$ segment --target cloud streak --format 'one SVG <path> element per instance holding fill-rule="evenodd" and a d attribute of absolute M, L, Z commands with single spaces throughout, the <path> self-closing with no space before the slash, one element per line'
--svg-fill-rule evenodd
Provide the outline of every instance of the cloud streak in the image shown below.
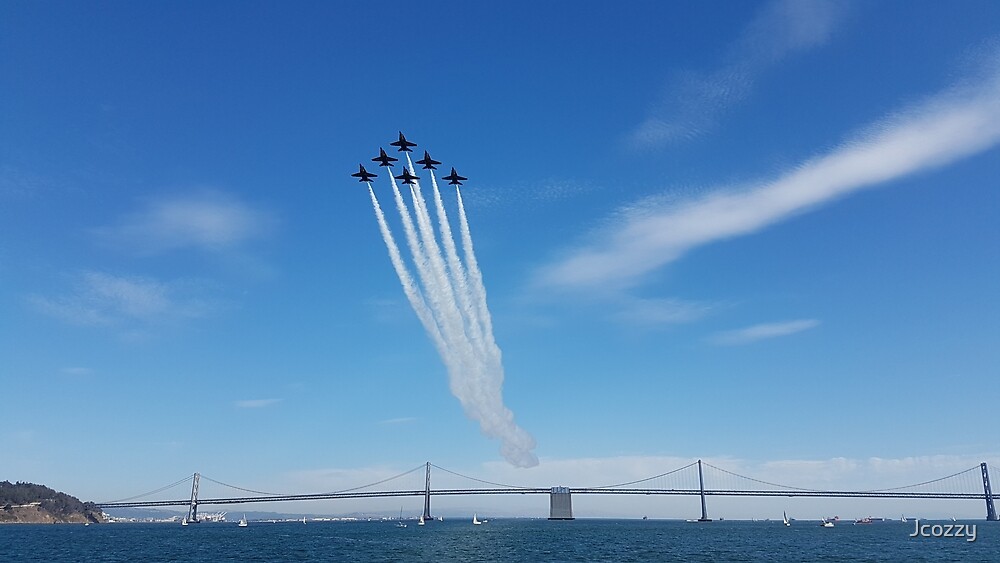
<path fill-rule="evenodd" d="M 761 74 L 787 57 L 794 54 L 826 43 L 841 19 L 844 11 L 841 3 L 827 0 L 778 0 L 766 5 L 757 16 L 743 31 L 724 64 L 714 71 L 706 73 L 691 73 L 677 80 L 671 86 L 665 100 L 630 135 L 631 144 L 638 146 L 649 146 L 685 140 L 699 136 L 714 128 L 720 115 L 749 96 L 755 82 Z"/>
<path fill-rule="evenodd" d="M 741 189 L 725 189 L 694 199 L 632 207 L 620 212 L 614 224 L 599 234 L 599 241 L 571 251 L 565 258 L 543 269 L 539 280 L 550 287 L 619 288 L 638 284 L 644 276 L 701 245 L 754 232 L 792 216 L 860 190 L 874 187 L 920 172 L 944 166 L 995 147 L 1000 141 L 1000 52 L 992 52 L 988 71 L 977 80 L 947 91 L 874 124 L 828 154 L 807 161 L 776 178 Z"/>
<path fill-rule="evenodd" d="M 172 197 L 150 202 L 141 210 L 125 217 L 118 225 L 97 230 L 98 236 L 114 245 L 126 247 L 141 254 L 153 254 L 183 248 L 194 248 L 212 252 L 224 251 L 237 247 L 246 241 L 261 236 L 274 226 L 275 220 L 270 214 L 252 207 L 227 194 L 214 191 L 208 191 L 203 193 Z"/>
<path fill-rule="evenodd" d="M 739 345 L 752 343 L 762 340 L 791 335 L 811 329 L 819 325 L 820 321 L 813 319 L 804 319 L 783 322 L 759 324 L 736 330 L 728 331 L 717 334 L 712 340 L 715 344 L 726 345 Z"/>
<path fill-rule="evenodd" d="M 167 319 L 200 317 L 206 313 L 206 305 L 197 299 L 180 297 L 181 286 L 139 276 L 122 276 L 96 271 L 86 271 L 76 276 L 73 290 L 65 294 L 53 297 L 34 294 L 28 296 L 28 301 L 42 312 L 70 323 L 88 326 L 102 326 L 135 323 L 151 323 Z"/>
<path fill-rule="evenodd" d="M 276 404 L 282 401 L 282 399 L 252 399 L 250 400 L 240 400 L 235 403 L 238 408 L 265 408 Z"/>

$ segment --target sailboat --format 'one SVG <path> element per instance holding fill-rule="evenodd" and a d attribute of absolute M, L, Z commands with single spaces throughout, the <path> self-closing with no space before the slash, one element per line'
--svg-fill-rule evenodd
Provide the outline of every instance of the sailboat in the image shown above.
<path fill-rule="evenodd" d="M 190 524 L 185 516 L 182 520 L 181 525 L 183 526 L 187 526 Z"/>
<path fill-rule="evenodd" d="M 239 521 L 238 523 L 238 527 L 247 527 L 248 523 L 245 514 L 245 512 L 243 516 Z"/>
<path fill-rule="evenodd" d="M 785 511 L 783 511 L 783 522 L 785 526 L 790 526 L 790 522 Z"/>
<path fill-rule="evenodd" d="M 304 516 L 303 515 L 302 522 L 304 524 L 308 523 L 306 521 L 306 517 Z"/>
<path fill-rule="evenodd" d="M 402 507 L 401 507 L 398 520 L 396 526 L 399 528 L 406 528 L 407 526 L 402 520 Z"/>
<path fill-rule="evenodd" d="M 419 517 L 418 524 L 419 526 L 423 526 L 425 525 L 425 521 L 423 516 L 421 513 L 420 519 Z"/>
<path fill-rule="evenodd" d="M 472 521 L 473 525 L 480 525 L 483 523 L 477 519 L 477 514 L 474 513 L 474 516 Z"/>
<path fill-rule="evenodd" d="M 822 518 L 820 526 L 823 527 L 830 528 L 834 527 L 834 523 L 826 518 Z"/>

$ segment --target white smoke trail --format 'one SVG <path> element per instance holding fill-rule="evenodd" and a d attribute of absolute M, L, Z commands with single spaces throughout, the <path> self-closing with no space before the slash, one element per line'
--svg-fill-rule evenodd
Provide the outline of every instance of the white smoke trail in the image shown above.
<path fill-rule="evenodd" d="M 429 170 L 432 183 L 434 200 L 449 270 L 462 313 L 467 323 L 467 329 L 477 350 L 485 352 L 483 337 L 484 329 L 481 319 L 473 307 L 468 281 L 468 277 L 458 255 L 456 246 L 437 182 L 433 170 Z"/>
<path fill-rule="evenodd" d="M 501 353 L 493 337 L 492 321 L 487 304 L 485 287 L 475 254 L 468 222 L 460 187 L 456 186 L 460 225 L 460 230 L 469 278 L 471 291 L 475 300 L 484 335 L 491 354 L 495 356 L 497 364 L 501 362 Z"/>
<path fill-rule="evenodd" d="M 502 391 L 504 376 L 499 349 L 495 344 L 481 276 L 473 253 L 467 221 L 460 201 L 463 229 L 463 245 L 467 263 L 474 264 L 470 285 L 470 274 L 461 262 L 435 179 L 432 173 L 436 209 L 444 252 L 438 242 L 427 204 L 417 183 L 411 186 L 414 210 L 411 214 L 390 171 L 392 187 L 419 281 L 418 285 L 405 266 L 373 192 L 372 200 L 391 259 L 412 307 L 430 335 L 448 371 L 450 388 L 468 416 L 478 422 L 483 433 L 501 441 L 500 453 L 513 465 L 529 468 L 539 462 L 533 451 L 536 446 L 534 439 L 514 422 L 513 413 L 503 404 Z M 413 166 L 408 153 L 406 159 L 412 174 Z"/>
<path fill-rule="evenodd" d="M 442 354 L 446 348 L 445 343 L 436 325 L 423 297 L 406 267 L 394 238 L 385 220 L 384 214 L 372 188 L 369 183 L 369 190 L 374 209 L 384 241 L 388 250 L 392 264 L 400 280 L 407 298 L 419 319 L 430 335 L 435 345 Z"/>

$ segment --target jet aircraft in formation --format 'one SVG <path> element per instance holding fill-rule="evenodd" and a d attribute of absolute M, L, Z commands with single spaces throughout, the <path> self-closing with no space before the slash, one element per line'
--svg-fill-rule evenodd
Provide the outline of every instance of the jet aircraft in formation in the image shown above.
<path fill-rule="evenodd" d="M 391 168 L 398 159 L 390 156 L 380 147 L 378 156 L 370 160 L 378 163 L 379 167 L 387 167 Z M 399 131 L 399 140 L 389 144 L 398 148 L 398 152 L 412 152 L 411 147 L 416 147 L 416 143 L 408 141 L 403 134 Z M 436 166 L 442 162 L 432 159 L 428 152 L 424 150 L 424 158 L 415 162 L 422 165 L 423 169 L 436 170 Z M 452 166 L 450 175 L 442 177 L 451 185 L 461 186 L 467 178 L 457 174 L 456 170 Z M 369 172 L 359 163 L 359 171 L 350 176 L 359 178 L 359 182 L 369 182 L 378 175 Z M 402 184 L 413 184 L 420 178 L 404 167 L 403 173 L 399 176 L 394 176 L 395 179 L 402 180 Z"/>
<path fill-rule="evenodd" d="M 390 145 L 398 147 L 398 152 L 413 152 L 409 147 L 414 146 L 418 146 L 414 143 L 407 141 L 402 132 L 399 132 L 399 137 L 398 141 L 390 143 Z"/>
<path fill-rule="evenodd" d="M 372 162 L 380 162 L 379 167 L 393 167 L 392 162 L 399 160 L 395 158 L 388 156 L 380 146 L 380 154 L 378 157 L 372 158 Z"/>
<path fill-rule="evenodd" d="M 404 167 L 403 173 L 399 176 L 395 176 L 394 178 L 402 181 L 403 184 L 415 184 L 414 180 L 420 179 L 418 177 L 412 174 L 409 170 Z"/>
<path fill-rule="evenodd" d="M 441 162 L 432 159 L 426 150 L 424 153 L 424 158 L 415 162 L 422 165 L 424 169 L 436 170 L 436 165 L 441 164 Z"/>
<path fill-rule="evenodd" d="M 450 185 L 455 185 L 459 186 L 462 185 L 462 181 L 468 180 L 466 179 L 468 178 L 458 175 L 454 167 L 452 166 L 450 175 L 442 177 L 443 179 L 448 180 Z"/>
<path fill-rule="evenodd" d="M 371 173 L 366 170 L 363 165 L 359 164 L 359 171 L 356 173 L 350 175 L 353 177 L 358 177 L 360 182 L 364 183 L 366 182 L 370 182 L 372 178 L 377 177 L 377 174 Z"/>

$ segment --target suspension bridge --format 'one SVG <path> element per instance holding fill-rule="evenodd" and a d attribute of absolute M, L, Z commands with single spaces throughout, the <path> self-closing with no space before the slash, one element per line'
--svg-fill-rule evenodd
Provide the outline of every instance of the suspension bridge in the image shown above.
<path fill-rule="evenodd" d="M 685 466 L 643 479 L 607 485 L 584 487 L 544 487 L 503 484 L 464 475 L 427 462 L 397 475 L 360 486 L 329 492 L 306 494 L 282 494 L 259 491 L 228 484 L 197 473 L 155 490 L 110 502 L 97 503 L 101 509 L 182 506 L 188 507 L 187 521 L 198 522 L 198 506 L 228 505 L 252 503 L 397 497 L 424 497 L 423 518 L 432 521 L 431 497 L 483 495 L 549 495 L 549 520 L 573 520 L 572 495 L 655 495 L 700 496 L 701 516 L 698 521 L 709 522 L 706 498 L 711 497 L 795 497 L 917 499 L 958 499 L 985 502 L 987 521 L 998 520 L 986 462 L 944 477 L 908 485 L 882 489 L 860 490 L 823 490 L 783 485 L 738 474 L 698 460 Z M 459 478 L 477 483 L 475 487 L 431 488 L 432 468 L 452 478 Z M 230 497 L 199 497 L 199 489 L 202 479 L 238 492 Z M 155 501 L 149 499 L 189 482 L 191 486 L 190 497 Z M 418 474 L 424 470 L 423 487 L 392 487 L 394 482 L 399 483 Z"/>

